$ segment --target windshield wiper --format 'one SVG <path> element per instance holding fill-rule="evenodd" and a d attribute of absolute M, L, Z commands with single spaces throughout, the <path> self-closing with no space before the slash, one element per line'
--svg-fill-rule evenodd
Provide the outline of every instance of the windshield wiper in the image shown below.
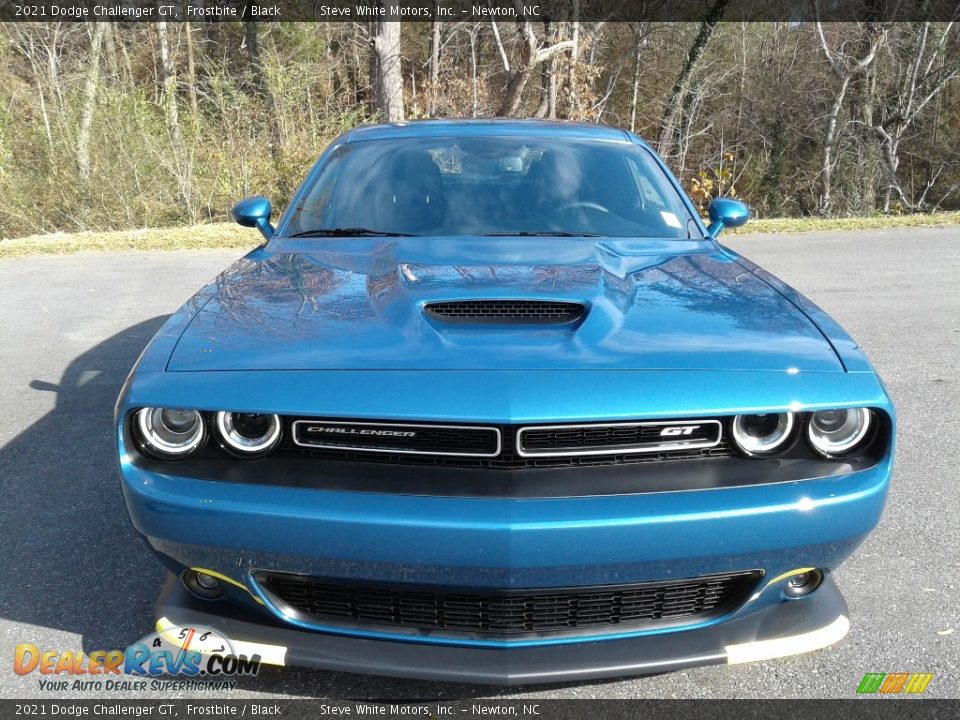
<path fill-rule="evenodd" d="M 310 237 L 357 237 L 361 236 L 368 237 L 412 237 L 413 235 L 405 233 L 386 231 L 382 231 L 359 227 L 352 228 L 342 228 L 320 229 L 309 230 L 295 233 L 289 236 L 293 238 Z"/>
<path fill-rule="evenodd" d="M 518 231 L 516 232 L 508 232 L 488 233 L 483 235 L 487 237 L 601 237 L 596 233 L 561 231 Z"/>

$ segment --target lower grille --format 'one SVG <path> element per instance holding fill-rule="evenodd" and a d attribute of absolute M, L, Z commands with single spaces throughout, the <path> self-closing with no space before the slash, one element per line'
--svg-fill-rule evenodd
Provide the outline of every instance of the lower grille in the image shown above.
<path fill-rule="evenodd" d="M 547 633 L 576 633 L 582 631 L 620 631 L 632 628 L 698 622 L 729 612 L 744 601 L 762 575 L 760 570 L 666 582 L 629 585 L 507 591 L 439 590 L 420 587 L 351 585 L 291 574 L 258 572 L 256 580 L 282 610 L 303 620 L 363 627 L 404 628 L 488 636 L 512 636 Z"/>

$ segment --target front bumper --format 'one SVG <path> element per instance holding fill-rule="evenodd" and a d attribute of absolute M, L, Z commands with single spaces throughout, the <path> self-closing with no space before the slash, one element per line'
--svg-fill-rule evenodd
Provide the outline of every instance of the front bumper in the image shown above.
<path fill-rule="evenodd" d="M 693 666 L 756 661 L 816 650 L 841 640 L 849 628 L 846 605 L 833 580 L 828 577 L 817 591 L 802 601 L 781 603 L 730 621 L 695 631 L 606 640 L 595 640 L 568 645 L 507 648 L 461 647 L 347 637 L 297 629 L 263 617 L 237 604 L 211 603 L 196 599 L 187 592 L 177 576 L 169 573 L 157 607 L 157 631 L 174 626 L 211 626 L 233 641 L 238 653 L 260 655 L 264 663 L 451 682 L 510 685 L 573 681 L 665 672 Z"/>
<path fill-rule="evenodd" d="M 158 617 L 174 624 L 209 624 L 233 638 L 282 647 L 284 663 L 383 674 L 498 683 L 525 683 L 655 672 L 673 668 L 789 653 L 829 644 L 846 632 L 846 612 L 831 580 L 806 599 L 786 601 L 782 589 L 791 571 L 811 567 L 832 571 L 846 558 L 879 520 L 888 484 L 889 461 L 872 468 L 844 476 L 750 487 L 621 496 L 514 500 L 421 497 L 254 486 L 196 480 L 144 471 L 132 464 L 124 467 L 123 484 L 133 523 L 175 572 L 185 567 L 202 568 L 230 579 L 233 601 L 216 603 L 194 601 L 176 582 L 168 583 Z M 414 637 L 383 629 L 354 628 L 289 619 L 263 595 L 252 574 L 259 568 L 349 581 L 485 588 L 541 588 L 651 582 L 755 569 L 765 572 L 751 597 L 732 612 L 676 627 L 634 626 L 624 632 L 511 640 L 426 632 Z"/>

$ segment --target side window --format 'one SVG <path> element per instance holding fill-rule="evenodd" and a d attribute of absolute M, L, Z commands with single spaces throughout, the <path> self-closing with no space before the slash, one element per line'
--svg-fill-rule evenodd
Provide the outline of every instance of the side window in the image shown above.
<path fill-rule="evenodd" d="M 330 159 L 322 172 L 301 202 L 297 210 L 291 230 L 295 232 L 324 227 L 324 216 L 330 207 L 334 188 L 340 173 L 340 168 L 346 154 L 342 149 Z"/>

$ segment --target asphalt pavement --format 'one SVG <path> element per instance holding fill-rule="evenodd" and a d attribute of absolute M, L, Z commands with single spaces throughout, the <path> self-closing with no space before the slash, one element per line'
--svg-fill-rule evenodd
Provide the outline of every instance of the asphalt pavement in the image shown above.
<path fill-rule="evenodd" d="M 865 672 L 928 672 L 934 675 L 925 695 L 960 698 L 960 262 L 960 227 L 859 232 L 730 237 L 729 244 L 800 290 L 834 316 L 861 343 L 889 387 L 899 414 L 898 450 L 893 488 L 881 525 L 835 576 L 850 606 L 852 629 L 846 639 L 833 647 L 807 655 L 747 665 L 706 667 L 647 677 L 580 684 L 511 689 L 407 681 L 291 668 L 266 668 L 225 697 L 430 698 L 503 697 L 546 698 L 639 698 L 852 697 Z M 154 601 L 162 580 L 162 569 L 133 532 L 126 517 L 116 475 L 112 434 L 112 408 L 124 377 L 161 320 L 240 254 L 236 250 L 98 254 L 0 259 L 0 605 L 0 697 L 55 698 L 132 697 L 128 692 L 98 693 L 41 690 L 36 673 L 22 677 L 11 672 L 14 646 L 29 641 L 44 649 L 96 650 L 123 647 L 152 630 Z M 183 697 L 216 698 L 210 692 L 189 692 Z"/>

